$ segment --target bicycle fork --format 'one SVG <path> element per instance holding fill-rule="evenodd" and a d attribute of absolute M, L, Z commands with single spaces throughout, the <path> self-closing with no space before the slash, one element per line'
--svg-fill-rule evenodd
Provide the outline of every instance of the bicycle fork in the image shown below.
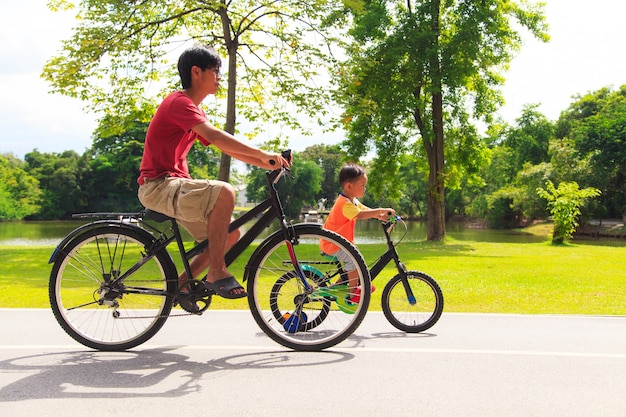
<path fill-rule="evenodd" d="M 407 273 L 406 267 L 398 260 L 396 263 L 401 276 L 401 281 L 405 291 L 407 298 L 408 303 L 413 306 L 417 303 L 415 296 L 410 286 L 408 278 Z"/>

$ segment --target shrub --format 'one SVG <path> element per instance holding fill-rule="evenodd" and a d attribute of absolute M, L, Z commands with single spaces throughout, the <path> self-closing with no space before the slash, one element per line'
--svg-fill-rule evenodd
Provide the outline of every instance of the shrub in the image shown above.
<path fill-rule="evenodd" d="M 537 188 L 537 192 L 539 196 L 548 200 L 548 209 L 552 217 L 554 222 L 552 242 L 555 244 L 561 244 L 566 240 L 571 239 L 573 234 L 578 226 L 577 218 L 581 213 L 580 208 L 584 203 L 586 199 L 600 195 L 600 190 L 591 187 L 580 190 L 578 183 L 574 182 L 561 182 L 557 189 L 549 179 L 546 183 L 546 189 L 541 188 Z"/>

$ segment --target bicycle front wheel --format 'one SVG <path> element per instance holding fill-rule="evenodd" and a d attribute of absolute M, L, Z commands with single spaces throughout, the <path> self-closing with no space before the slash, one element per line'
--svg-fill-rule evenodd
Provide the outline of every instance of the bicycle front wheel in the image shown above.
<path fill-rule="evenodd" d="M 282 345 L 295 350 L 317 351 L 336 345 L 350 336 L 362 322 L 369 304 L 371 291 L 369 272 L 361 255 L 351 243 L 339 235 L 312 225 L 294 225 L 295 238 L 292 248 L 281 232 L 277 232 L 264 241 L 254 253 L 247 269 L 247 286 L 249 307 L 258 325 L 272 339 Z M 346 273 L 342 264 L 335 259 L 324 256 L 320 250 L 320 240 L 327 240 L 345 251 L 356 267 L 356 285 L 348 285 Z M 297 259 L 297 268 L 292 261 L 292 254 Z"/>
<path fill-rule="evenodd" d="M 54 315 L 61 326 L 73 339 L 86 346 L 103 351 L 119 351 L 132 348 L 146 341 L 156 334 L 165 322 L 172 307 L 176 278 L 176 270 L 169 254 L 163 249 L 150 258 L 144 255 L 155 239 L 147 232 L 137 227 L 125 225 L 105 224 L 88 229 L 77 236 L 59 251 L 53 264 L 49 285 L 49 296 Z M 116 280 L 126 274 L 124 279 Z"/>
<path fill-rule="evenodd" d="M 418 333 L 430 329 L 439 319 L 444 309 L 444 300 L 442 292 L 437 282 L 427 274 L 417 271 L 407 271 L 405 280 L 401 273 L 393 277 L 386 285 L 383 291 L 381 303 L 384 314 L 388 321 L 398 329 L 410 333 Z"/>

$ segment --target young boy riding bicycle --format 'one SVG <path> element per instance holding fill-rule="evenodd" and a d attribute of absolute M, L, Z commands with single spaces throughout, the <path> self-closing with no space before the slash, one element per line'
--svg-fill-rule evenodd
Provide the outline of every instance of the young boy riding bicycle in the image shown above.
<path fill-rule="evenodd" d="M 336 200 L 323 227 L 341 235 L 354 244 L 354 233 L 357 219 L 369 219 L 376 218 L 382 221 L 395 214 L 395 210 L 388 208 L 370 208 L 362 204 L 358 199 L 364 196 L 368 179 L 364 168 L 355 164 L 347 164 L 342 167 L 339 174 L 339 181 L 342 191 Z M 344 268 L 347 272 L 348 283 L 351 295 L 349 301 L 357 304 L 360 299 L 360 289 L 357 285 L 358 281 L 358 274 L 354 265 L 341 249 L 327 241 L 323 240 L 319 243 L 321 250 L 327 255 L 333 256 L 344 263 Z"/>

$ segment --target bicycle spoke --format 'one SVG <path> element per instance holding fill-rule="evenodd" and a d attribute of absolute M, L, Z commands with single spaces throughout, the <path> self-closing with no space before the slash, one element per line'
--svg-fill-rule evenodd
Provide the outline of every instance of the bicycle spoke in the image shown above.
<path fill-rule="evenodd" d="M 67 333 L 82 344 L 101 350 L 122 350 L 138 345 L 153 336 L 163 324 L 171 308 L 175 285 L 166 279 L 169 274 L 175 280 L 175 270 L 166 253 L 148 258 L 143 257 L 145 249 L 151 242 L 152 237 L 138 227 L 122 229 L 117 225 L 105 225 L 87 231 L 68 244 L 63 253 L 54 263 L 50 283 L 50 299 L 56 318 Z M 116 279 L 128 272 L 124 279 Z"/>

